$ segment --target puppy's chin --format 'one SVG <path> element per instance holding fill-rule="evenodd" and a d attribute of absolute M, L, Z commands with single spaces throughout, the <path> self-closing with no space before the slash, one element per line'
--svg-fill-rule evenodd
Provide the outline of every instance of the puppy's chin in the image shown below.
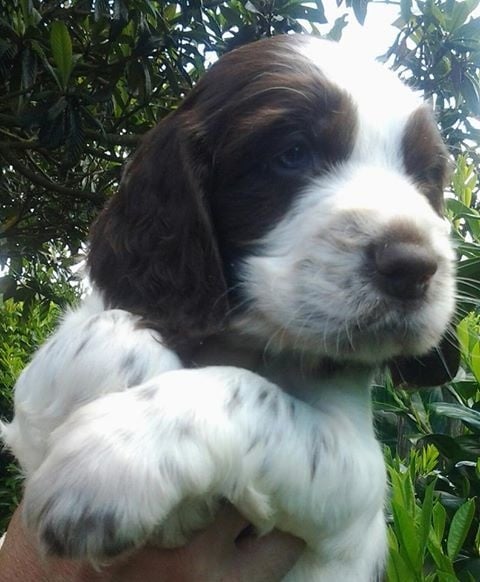
<path fill-rule="evenodd" d="M 233 318 L 230 324 L 230 330 L 242 337 L 246 343 L 271 354 L 302 353 L 311 361 L 327 359 L 343 364 L 353 363 L 377 367 L 394 358 L 401 357 L 419 357 L 425 355 L 439 344 L 448 325 L 449 317 L 442 322 L 427 325 L 428 317 L 412 318 L 411 322 L 406 318 L 398 318 L 377 322 L 374 326 L 362 325 L 357 322 L 343 325 L 334 331 L 323 325 L 297 326 L 292 319 L 289 326 L 273 322 L 262 313 L 252 311 Z"/>

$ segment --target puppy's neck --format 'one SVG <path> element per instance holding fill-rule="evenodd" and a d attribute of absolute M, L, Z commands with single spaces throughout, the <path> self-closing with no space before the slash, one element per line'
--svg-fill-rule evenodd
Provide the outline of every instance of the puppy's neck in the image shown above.
<path fill-rule="evenodd" d="M 248 369 L 266 378 L 282 388 L 285 392 L 314 406 L 321 408 L 325 402 L 334 400 L 339 404 L 345 400 L 355 406 L 362 402 L 361 408 L 369 407 L 370 387 L 374 370 L 368 365 L 336 362 L 329 358 L 314 356 L 308 354 L 284 350 L 280 352 L 269 351 L 267 347 L 260 345 L 257 340 L 232 334 L 225 333 L 205 339 L 183 357 L 184 363 L 189 367 L 220 366 L 233 366 Z"/>

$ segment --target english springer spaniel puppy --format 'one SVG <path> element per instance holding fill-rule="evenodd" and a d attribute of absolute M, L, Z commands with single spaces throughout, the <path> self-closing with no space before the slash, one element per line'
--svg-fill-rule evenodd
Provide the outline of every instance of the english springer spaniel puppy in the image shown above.
<path fill-rule="evenodd" d="M 361 62 L 333 43 L 309 37 L 289 36 L 267 39 L 235 50 L 216 63 L 176 110 L 147 135 L 127 168 L 119 190 L 93 226 L 88 264 L 94 292 L 71 312 L 21 375 L 16 388 L 14 421 L 2 431 L 26 473 L 25 517 L 46 553 L 98 561 L 156 538 L 166 547 L 185 543 L 191 532 L 206 525 L 226 498 L 262 533 L 277 527 L 304 539 L 307 549 L 285 580 L 310 582 L 371 581 L 381 575 L 386 553 L 385 499 L 387 475 L 372 423 L 370 387 L 374 372 L 385 363 L 395 364 L 395 375 L 418 385 L 444 381 L 455 366 L 425 366 L 424 354 L 433 362 L 432 350 L 441 343 L 454 310 L 454 255 L 441 208 L 449 159 L 431 113 L 418 96 L 378 64 Z"/>

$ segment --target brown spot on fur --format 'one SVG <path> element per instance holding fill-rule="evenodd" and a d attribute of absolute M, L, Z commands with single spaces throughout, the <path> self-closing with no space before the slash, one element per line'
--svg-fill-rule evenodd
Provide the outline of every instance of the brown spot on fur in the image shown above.
<path fill-rule="evenodd" d="M 229 414 L 233 413 L 236 409 L 237 407 L 241 406 L 242 402 L 242 397 L 240 393 L 240 388 L 236 387 L 229 401 L 227 402 L 226 407 L 227 411 Z"/>
<path fill-rule="evenodd" d="M 407 123 L 403 137 L 402 146 L 404 162 L 407 173 L 411 176 L 421 192 L 426 196 L 438 214 L 443 215 L 443 190 L 447 184 L 449 173 L 449 159 L 448 152 L 443 142 L 432 113 L 427 106 L 422 106 L 413 113 Z"/>
<path fill-rule="evenodd" d="M 91 338 L 88 335 L 81 343 L 76 350 L 74 354 L 74 358 L 78 357 L 83 350 L 84 350 L 86 346 L 89 342 Z"/>
<path fill-rule="evenodd" d="M 259 403 L 262 403 L 266 400 L 268 395 L 268 391 L 266 390 L 262 390 L 258 396 L 257 400 L 258 400 Z"/>

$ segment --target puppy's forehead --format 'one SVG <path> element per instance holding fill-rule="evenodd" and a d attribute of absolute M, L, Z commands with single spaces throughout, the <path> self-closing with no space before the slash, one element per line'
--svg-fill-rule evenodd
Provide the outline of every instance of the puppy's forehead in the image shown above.
<path fill-rule="evenodd" d="M 297 37 L 294 42 L 296 52 L 306 58 L 320 70 L 322 74 L 339 88 L 347 92 L 352 98 L 361 111 L 374 119 L 383 119 L 392 115 L 407 116 L 421 104 L 421 100 L 390 71 L 384 66 L 345 47 L 340 44 L 312 37 Z"/>
<path fill-rule="evenodd" d="M 307 58 L 336 86 L 349 95 L 356 109 L 358 132 L 353 156 L 362 159 L 368 157 L 370 162 L 394 163 L 398 162 L 401 144 L 408 120 L 423 105 L 420 97 L 404 84 L 387 68 L 372 60 L 357 55 L 337 44 L 308 37 L 298 43 L 298 51 Z M 376 156 L 382 159 L 375 160 Z"/>
<path fill-rule="evenodd" d="M 187 100 L 190 105 L 200 107 L 201 111 L 208 119 L 235 112 L 237 118 L 262 108 L 266 114 L 269 105 L 271 117 L 278 112 L 290 110 L 294 107 L 310 112 L 324 102 L 327 106 L 332 104 L 332 99 L 344 92 L 329 76 L 308 53 L 306 40 L 299 36 L 280 36 L 258 41 L 244 46 L 222 57 L 199 82 L 191 97 Z M 318 40 L 318 48 L 329 47 L 331 43 Z"/>
<path fill-rule="evenodd" d="M 214 72 L 217 90 L 239 90 L 262 80 L 262 76 L 271 76 L 271 81 L 283 79 L 288 83 L 288 78 L 298 80 L 303 79 L 303 84 L 315 87 L 323 82 L 347 92 L 362 109 L 366 107 L 369 113 L 382 117 L 395 111 L 400 115 L 405 115 L 410 113 L 421 104 L 421 100 L 390 71 L 384 66 L 338 43 L 304 35 L 285 35 L 261 40 L 244 46 L 226 55 L 214 66 L 209 75 Z M 302 91 L 302 86 L 298 85 L 298 90 Z"/>
<path fill-rule="evenodd" d="M 421 105 L 421 98 L 398 80 L 394 74 L 385 67 L 367 58 L 362 58 L 337 43 L 301 35 L 268 38 L 242 47 L 222 58 L 197 86 L 195 101 L 202 111 L 203 119 L 212 121 L 215 133 L 221 133 L 235 121 L 237 131 L 253 132 L 264 126 L 272 125 L 293 112 L 299 121 L 311 115 L 334 114 L 342 110 L 349 115 L 340 120 L 343 124 L 348 120 L 355 144 L 354 157 L 372 156 L 372 150 L 382 152 L 382 157 L 395 156 L 398 161 L 400 145 L 407 121 Z M 395 152 L 391 151 L 394 144 L 398 147 Z"/>

